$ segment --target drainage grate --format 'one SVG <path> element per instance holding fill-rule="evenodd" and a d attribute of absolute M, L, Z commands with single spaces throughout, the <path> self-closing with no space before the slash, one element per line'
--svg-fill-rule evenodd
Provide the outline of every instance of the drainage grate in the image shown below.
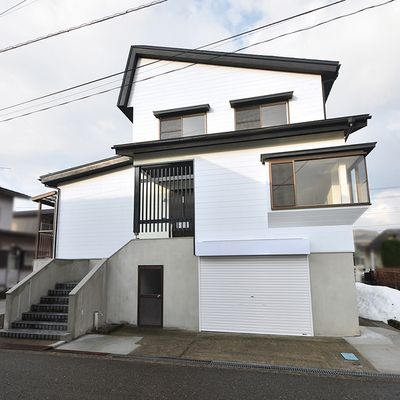
<path fill-rule="evenodd" d="M 220 367 L 245 368 L 248 369 L 261 369 L 275 371 L 305 373 L 325 375 L 346 376 L 388 379 L 393 379 L 400 380 L 400 374 L 389 374 L 340 370 L 324 369 L 301 367 L 296 367 L 262 364 L 234 362 L 220 361 L 213 361 L 195 360 L 175 358 L 159 357 L 151 357 L 127 355 L 109 354 L 113 357 L 118 358 L 128 358 L 142 360 L 165 362 L 169 362 L 185 364 L 206 365 Z"/>

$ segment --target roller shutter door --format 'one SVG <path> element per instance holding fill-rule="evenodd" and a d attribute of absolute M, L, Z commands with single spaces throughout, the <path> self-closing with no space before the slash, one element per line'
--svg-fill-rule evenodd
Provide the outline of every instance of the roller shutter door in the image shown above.
<path fill-rule="evenodd" d="M 265 256 L 244 257 L 200 257 L 200 326 L 203 331 L 254 333 L 288 335 L 313 335 L 313 330 L 309 273 L 307 256 L 282 256 L 276 257 Z"/>

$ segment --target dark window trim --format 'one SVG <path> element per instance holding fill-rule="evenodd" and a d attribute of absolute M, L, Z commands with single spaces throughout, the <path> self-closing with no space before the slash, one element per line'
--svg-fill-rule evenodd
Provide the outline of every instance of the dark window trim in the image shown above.
<path fill-rule="evenodd" d="M 338 146 L 325 148 L 311 149 L 285 152 L 268 154 L 261 154 L 261 161 L 264 165 L 265 162 L 290 160 L 304 158 L 316 159 L 320 157 L 339 156 L 342 154 L 343 156 L 358 155 L 367 155 L 376 147 L 376 142 L 371 142 L 369 143 L 358 144 L 352 145 Z"/>
<path fill-rule="evenodd" d="M 291 92 L 286 92 L 275 94 L 248 98 L 233 100 L 230 101 L 231 108 L 247 107 L 248 106 L 261 105 L 265 104 L 265 105 L 273 103 L 284 102 L 292 99 L 293 91 L 289 91 Z"/>
<path fill-rule="evenodd" d="M 209 104 L 201 104 L 203 105 L 198 105 L 194 106 L 178 108 L 158 111 L 154 111 L 153 113 L 155 117 L 160 119 L 163 118 L 167 118 L 183 116 L 194 114 L 202 114 L 207 112 L 211 109 Z"/>

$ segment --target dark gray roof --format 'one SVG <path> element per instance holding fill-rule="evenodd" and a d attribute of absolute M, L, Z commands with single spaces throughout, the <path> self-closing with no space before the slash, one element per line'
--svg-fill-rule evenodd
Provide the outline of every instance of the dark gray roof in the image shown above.
<path fill-rule="evenodd" d="M 149 46 L 131 46 L 118 100 L 117 105 L 128 118 L 133 122 L 133 117 L 132 108 L 128 107 L 128 103 L 137 64 L 139 58 L 145 58 L 193 63 L 200 64 L 217 65 L 235 67 L 266 70 L 301 73 L 321 75 L 324 89 L 324 98 L 327 99 L 333 84 L 337 77 L 340 65 L 337 61 L 330 61 L 270 56 L 251 54 L 244 54 L 186 49 Z"/>
<path fill-rule="evenodd" d="M 0 188 L 0 194 L 11 197 L 16 197 L 28 199 L 31 197 L 27 195 L 22 193 L 11 190 L 1 187 Z"/>
<path fill-rule="evenodd" d="M 381 233 L 369 244 L 368 249 L 380 249 L 381 242 L 386 239 L 391 238 L 397 239 L 400 240 L 400 230 L 398 229 L 387 229 Z"/>
<path fill-rule="evenodd" d="M 129 156 L 133 157 L 136 154 L 194 148 L 204 147 L 218 145 L 225 145 L 239 143 L 244 143 L 288 137 L 292 137 L 342 131 L 346 139 L 351 132 L 359 130 L 367 125 L 367 120 L 371 118 L 368 114 L 357 116 L 311 121 L 301 123 L 280 125 L 268 127 L 243 130 L 226 132 L 195 136 L 143 142 L 135 143 L 121 144 L 113 146 L 117 154 Z"/>
<path fill-rule="evenodd" d="M 48 174 L 44 175 L 39 178 L 40 181 L 47 186 L 52 187 L 56 187 L 59 183 L 87 176 L 114 169 L 123 167 L 132 164 L 132 160 L 128 157 L 124 157 L 118 155 L 113 157 L 97 161 L 79 166 Z"/>

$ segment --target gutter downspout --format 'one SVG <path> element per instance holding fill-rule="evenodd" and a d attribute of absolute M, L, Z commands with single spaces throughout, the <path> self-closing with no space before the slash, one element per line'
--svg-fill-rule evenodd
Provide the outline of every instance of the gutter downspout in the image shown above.
<path fill-rule="evenodd" d="M 59 206 L 59 202 L 60 198 L 61 190 L 60 188 L 57 188 L 57 198 L 55 206 L 54 214 L 53 229 L 53 251 L 52 258 L 55 259 L 56 257 L 57 234 L 58 226 Z"/>

